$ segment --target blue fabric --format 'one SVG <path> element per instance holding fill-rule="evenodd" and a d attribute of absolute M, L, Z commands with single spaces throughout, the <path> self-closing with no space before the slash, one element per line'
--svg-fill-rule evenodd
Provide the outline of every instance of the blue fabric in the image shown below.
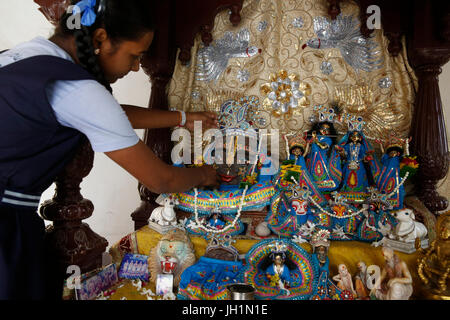
<path fill-rule="evenodd" d="M 283 270 L 281 275 L 279 275 L 280 279 L 285 282 L 288 283 L 292 282 L 291 281 L 290 272 L 287 266 L 284 266 Z M 272 276 L 276 274 L 275 269 L 275 264 L 272 264 L 267 268 L 266 273 L 272 275 Z"/>
<path fill-rule="evenodd" d="M 382 166 L 381 172 L 377 179 L 376 183 L 377 189 L 381 192 L 386 194 L 390 194 L 397 187 L 401 181 L 400 172 L 400 165 L 401 157 L 398 156 L 392 157 L 384 153 L 381 160 Z M 393 205 L 394 209 L 399 209 L 403 208 L 403 201 L 405 194 L 404 186 L 402 184 L 396 193 L 389 199 Z"/>
<path fill-rule="evenodd" d="M 81 24 L 85 26 L 90 26 L 95 23 L 96 18 L 96 14 L 94 10 L 96 2 L 96 0 L 82 0 L 75 4 L 74 8 L 73 9 L 73 15 L 75 15 L 79 13 L 83 13 L 82 17 L 81 18 Z"/>
<path fill-rule="evenodd" d="M 335 180 L 330 171 L 330 165 L 328 157 L 328 152 L 333 143 L 331 138 L 324 136 L 318 135 L 317 137 L 319 142 L 322 144 L 326 144 L 327 148 L 323 149 L 319 147 L 316 143 L 311 143 L 311 151 L 307 158 L 307 169 L 313 180 L 313 181 L 317 183 L 319 190 L 324 191 L 332 191 L 337 189 L 339 185 L 339 181 Z"/>

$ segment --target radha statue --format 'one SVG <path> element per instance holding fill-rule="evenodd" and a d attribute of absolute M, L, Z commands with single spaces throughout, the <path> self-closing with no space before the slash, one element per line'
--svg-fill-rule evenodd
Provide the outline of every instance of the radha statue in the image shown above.
<path fill-rule="evenodd" d="M 362 129 L 364 122 L 361 117 L 352 117 L 348 122 L 349 132 L 342 138 L 337 147 L 343 161 L 343 171 L 341 185 L 339 192 L 342 195 L 350 202 L 359 203 L 363 202 L 368 196 L 368 192 L 367 188 L 374 184 L 374 177 L 379 171 L 379 165 L 373 157 L 374 150 L 363 134 Z"/>
<path fill-rule="evenodd" d="M 318 122 L 315 123 L 309 132 L 311 137 L 310 141 L 311 145 L 311 151 L 307 158 L 307 167 L 310 174 L 318 188 L 321 192 L 328 191 L 335 191 L 339 186 L 341 175 L 341 171 L 339 158 L 339 154 L 332 148 L 336 134 L 333 123 L 336 114 L 334 108 L 322 106 L 315 106 L 314 109 L 318 114 Z"/>

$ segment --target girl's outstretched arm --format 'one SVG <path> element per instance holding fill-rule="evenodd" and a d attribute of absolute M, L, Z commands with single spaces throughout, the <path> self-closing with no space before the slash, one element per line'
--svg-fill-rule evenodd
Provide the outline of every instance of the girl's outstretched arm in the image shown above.
<path fill-rule="evenodd" d="M 137 179 L 151 191 L 158 194 L 165 193 L 184 192 L 199 186 L 219 186 L 219 179 L 215 169 L 211 166 L 204 166 L 196 168 L 180 168 L 169 165 L 161 160 L 140 140 L 135 146 L 104 153 Z"/>

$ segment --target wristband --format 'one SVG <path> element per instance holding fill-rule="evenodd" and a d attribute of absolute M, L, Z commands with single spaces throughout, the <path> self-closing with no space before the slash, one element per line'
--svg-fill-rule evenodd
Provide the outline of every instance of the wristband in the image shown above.
<path fill-rule="evenodd" d="M 186 113 L 184 111 L 178 110 L 178 112 L 179 112 L 181 116 L 181 120 L 179 126 L 181 127 L 185 126 L 186 122 Z"/>

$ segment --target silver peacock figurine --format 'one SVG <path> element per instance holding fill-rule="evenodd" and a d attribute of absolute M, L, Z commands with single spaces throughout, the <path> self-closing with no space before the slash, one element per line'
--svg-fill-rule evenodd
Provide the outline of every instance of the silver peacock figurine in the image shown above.
<path fill-rule="evenodd" d="M 341 14 L 334 20 L 330 20 L 325 17 L 315 17 L 313 22 L 315 31 L 317 38 L 310 39 L 302 46 L 303 50 L 307 46 L 314 49 L 338 48 L 344 60 L 357 71 L 359 70 L 370 71 L 380 68 L 384 61 L 380 54 L 377 43 L 372 38 L 366 38 L 361 35 L 360 30 L 360 24 L 358 20 L 352 16 L 345 16 Z"/>
<path fill-rule="evenodd" d="M 230 58 L 248 58 L 254 56 L 259 53 L 261 53 L 261 50 L 254 46 L 249 46 L 250 40 L 250 34 L 248 29 L 242 29 L 237 34 L 227 31 L 222 38 L 217 40 L 211 45 L 199 49 L 197 55 L 198 59 L 196 73 L 197 80 L 202 81 L 209 81 L 213 80 L 217 81 L 222 73 L 227 68 Z"/>

